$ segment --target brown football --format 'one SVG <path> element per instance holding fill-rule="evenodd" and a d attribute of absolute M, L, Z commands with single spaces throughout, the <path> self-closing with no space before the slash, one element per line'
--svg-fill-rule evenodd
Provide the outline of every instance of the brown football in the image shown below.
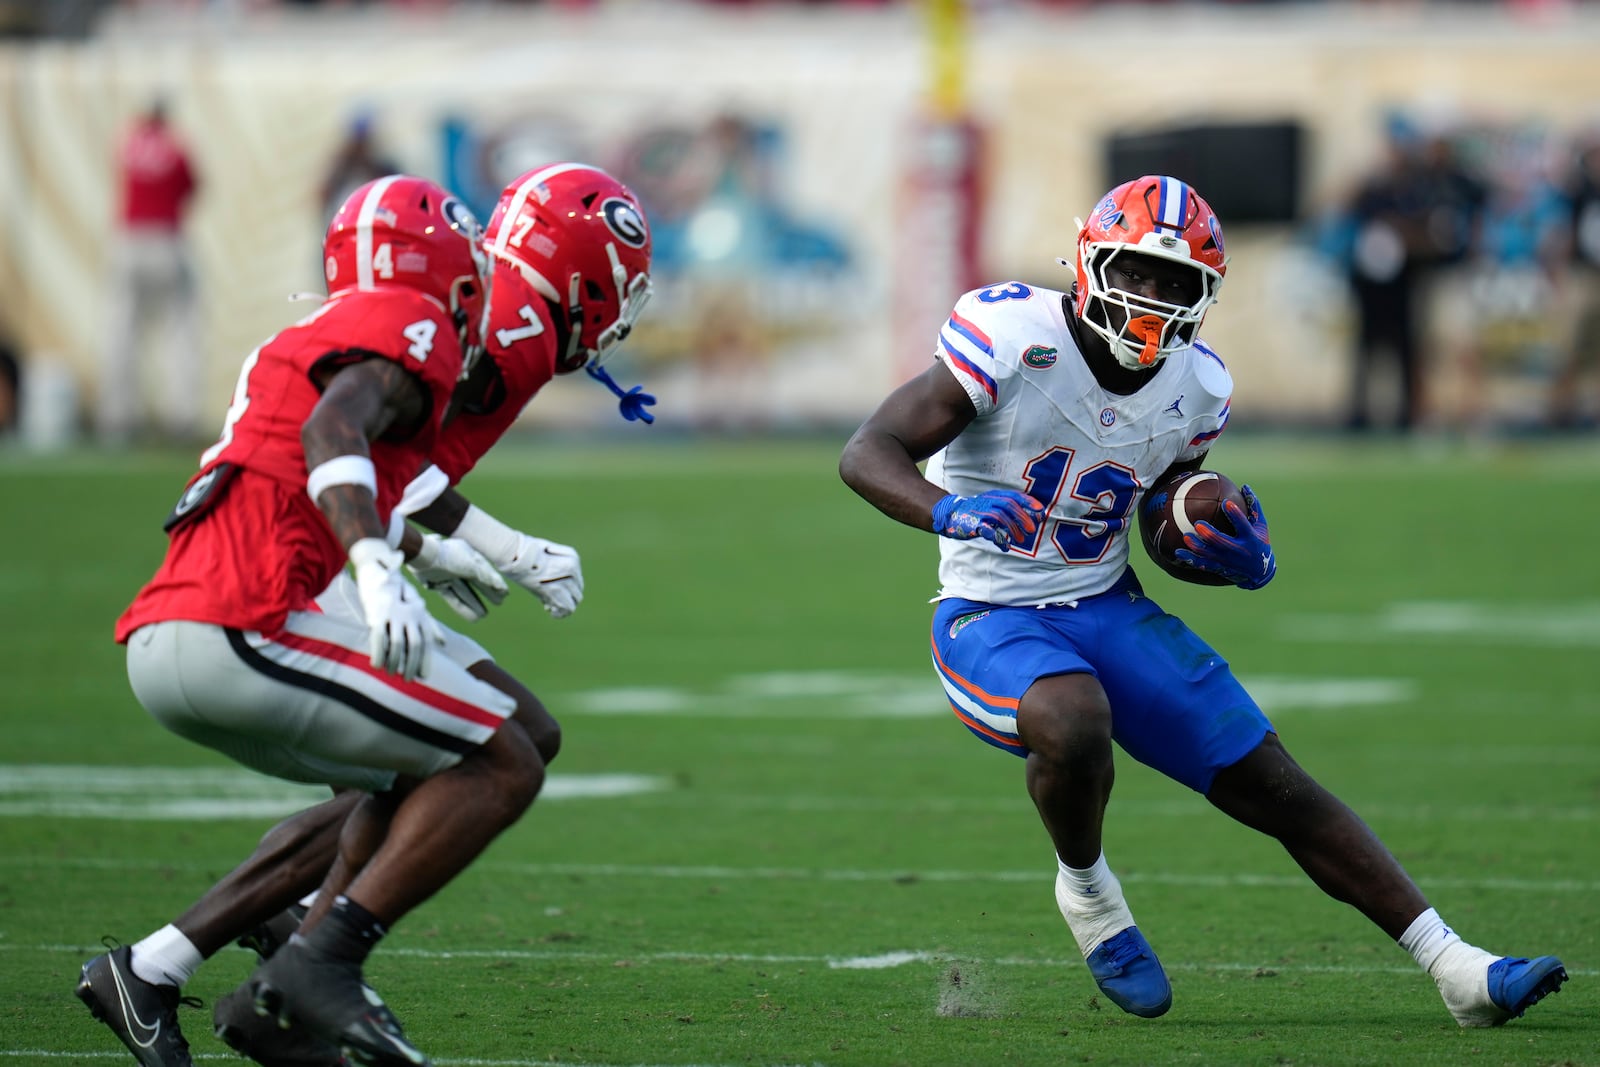
<path fill-rule="evenodd" d="M 1195 522 L 1206 521 L 1225 533 L 1235 533 L 1234 526 L 1222 506 L 1230 500 L 1245 508 L 1245 501 L 1236 484 L 1216 471 L 1200 470 L 1175 474 L 1157 483 L 1146 492 L 1139 509 L 1139 521 L 1142 540 L 1149 557 L 1168 574 L 1189 583 L 1218 586 L 1231 584 L 1227 578 L 1189 567 L 1176 559 L 1173 554 L 1184 546 L 1183 535 L 1193 530 Z"/>

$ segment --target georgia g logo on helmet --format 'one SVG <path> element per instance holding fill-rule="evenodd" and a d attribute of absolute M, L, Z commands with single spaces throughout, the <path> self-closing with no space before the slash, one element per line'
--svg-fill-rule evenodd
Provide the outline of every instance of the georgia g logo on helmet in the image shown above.
<path fill-rule="evenodd" d="M 648 232 L 643 217 L 635 206 L 627 200 L 619 197 L 609 197 L 601 205 L 601 214 L 609 230 L 621 241 L 633 248 L 643 248 L 648 239 Z"/>
<path fill-rule="evenodd" d="M 481 239 L 482 229 L 472 211 L 460 200 L 452 196 L 445 199 L 440 206 L 440 212 L 449 223 L 451 228 L 469 241 Z"/>

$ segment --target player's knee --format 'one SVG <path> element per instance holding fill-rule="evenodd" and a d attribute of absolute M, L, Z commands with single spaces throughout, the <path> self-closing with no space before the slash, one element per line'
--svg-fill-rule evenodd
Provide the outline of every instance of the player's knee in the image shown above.
<path fill-rule="evenodd" d="M 562 739 L 561 727 L 553 718 L 547 715 L 535 726 L 528 729 L 530 739 L 536 748 L 544 764 L 548 766 L 559 753 Z"/>
<path fill-rule="evenodd" d="M 1019 703 L 1017 731 L 1028 748 L 1046 762 L 1064 764 L 1109 758 L 1112 734 L 1112 715 L 1108 697 L 1096 679 L 1086 674 L 1068 674 L 1040 679 L 1032 685 Z"/>
<path fill-rule="evenodd" d="M 512 718 L 523 728 L 545 764 L 550 763 L 559 752 L 561 744 L 561 727 L 538 698 L 519 681 L 490 660 L 472 667 L 471 673 L 512 696 L 517 703 Z"/>
<path fill-rule="evenodd" d="M 519 697 L 517 709 L 513 718 L 523 729 L 537 750 L 544 763 L 548 765 L 559 753 L 562 738 L 560 725 L 537 698 L 524 690 L 524 696 Z"/>

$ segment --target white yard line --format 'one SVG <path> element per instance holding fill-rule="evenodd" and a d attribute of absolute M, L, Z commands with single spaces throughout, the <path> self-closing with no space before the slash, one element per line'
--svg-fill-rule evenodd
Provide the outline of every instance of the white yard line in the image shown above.
<path fill-rule="evenodd" d="M 171 768 L 74 765 L 0 765 L 0 817 L 92 818 L 135 821 L 196 821 L 230 819 L 276 819 L 324 800 L 330 795 L 325 787 L 297 784 L 260 775 L 240 767 Z M 670 788 L 669 780 L 648 774 L 551 774 L 541 793 L 541 801 L 619 797 L 657 792 Z"/>
<path fill-rule="evenodd" d="M 554 877 L 625 878 L 730 881 L 754 880 L 883 883 L 924 882 L 946 884 L 975 883 L 1045 883 L 1055 875 L 1051 869 L 1002 870 L 801 868 L 797 867 L 739 867 L 716 865 L 636 865 L 568 863 L 521 863 L 488 861 L 473 865 L 471 871 Z M 1194 888 L 1227 889 L 1314 890 L 1315 886 L 1300 874 L 1162 872 L 1164 871 L 1119 871 L 1120 882 Z M 227 861 L 68 858 L 42 858 L 13 855 L 0 857 L 0 869 L 32 869 L 51 868 L 114 871 L 215 871 Z M 1600 893 L 1600 879 L 1531 879 L 1496 877 L 1464 878 L 1423 876 L 1415 879 L 1423 888 L 1521 893 Z"/>

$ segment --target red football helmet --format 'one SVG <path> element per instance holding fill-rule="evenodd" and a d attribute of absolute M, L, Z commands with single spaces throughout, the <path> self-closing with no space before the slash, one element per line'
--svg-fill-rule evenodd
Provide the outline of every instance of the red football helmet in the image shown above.
<path fill-rule="evenodd" d="M 1220 222 L 1205 201 L 1186 183 L 1174 177 L 1151 175 L 1121 184 L 1101 198 L 1087 224 L 1080 223 L 1077 247 L 1074 307 L 1080 322 L 1107 340 L 1117 361 L 1130 369 L 1146 368 L 1192 342 L 1209 308 L 1215 302 L 1227 265 Z M 1131 293 L 1108 284 L 1106 270 L 1113 258 L 1122 254 L 1144 255 L 1192 267 L 1199 275 L 1198 297 L 1190 304 L 1175 304 Z M 1113 329 L 1108 313 L 1113 306 L 1125 311 L 1120 327 Z"/>
<path fill-rule="evenodd" d="M 628 335 L 651 292 L 650 276 L 651 237 L 642 206 L 633 192 L 600 168 L 569 162 L 549 165 L 526 172 L 506 186 L 489 221 L 485 242 L 488 253 L 513 265 L 535 289 L 559 309 L 569 336 L 566 350 L 558 356 L 563 373 L 591 363 L 598 366 Z"/>
<path fill-rule="evenodd" d="M 330 297 L 352 288 L 368 290 L 392 286 L 414 289 L 439 302 L 449 312 L 458 329 L 463 355 L 463 376 L 482 349 L 490 277 L 479 223 L 463 202 L 433 181 L 409 175 L 388 175 L 362 185 L 347 198 L 333 216 L 324 240 L 325 274 Z"/>

